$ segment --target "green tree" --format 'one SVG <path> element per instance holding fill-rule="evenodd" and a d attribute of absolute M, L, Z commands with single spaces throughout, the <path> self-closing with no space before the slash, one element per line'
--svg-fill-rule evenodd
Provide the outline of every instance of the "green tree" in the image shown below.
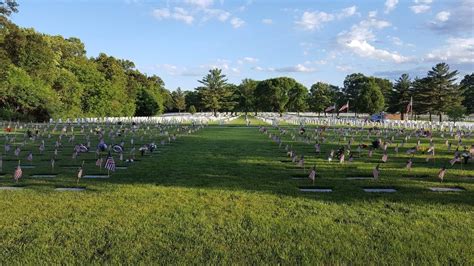
<path fill-rule="evenodd" d="M 256 106 L 259 111 L 268 111 L 279 112 L 281 116 L 289 107 L 293 111 L 303 111 L 306 106 L 306 101 L 307 89 L 302 85 L 292 78 L 284 77 L 275 78 L 269 79 L 259 82 L 255 90 Z"/>
<path fill-rule="evenodd" d="M 196 109 L 194 105 L 191 105 L 189 108 L 189 114 L 190 112 L 193 116 L 196 112 Z"/>
<path fill-rule="evenodd" d="M 459 88 L 455 83 L 458 72 L 456 71 L 450 71 L 450 67 L 445 63 L 439 63 L 428 72 L 427 76 L 429 83 L 431 89 L 423 91 L 431 98 L 430 104 L 432 105 L 431 111 L 437 112 L 439 117 L 439 121 L 442 122 L 442 114 L 448 110 L 452 106 L 462 101 L 462 97 Z"/>
<path fill-rule="evenodd" d="M 447 114 L 450 119 L 450 120 L 454 122 L 454 124 L 458 121 L 462 120 L 464 117 L 466 113 L 466 107 L 463 106 L 458 103 L 458 104 L 452 106 L 447 109 Z"/>
<path fill-rule="evenodd" d="M 170 91 L 164 88 L 162 88 L 161 91 L 161 96 L 162 94 L 164 108 L 166 112 L 172 112 L 174 109 L 174 103 L 172 95 Z"/>
<path fill-rule="evenodd" d="M 368 81 L 368 77 L 360 73 L 354 73 L 345 77 L 344 82 L 344 86 L 342 90 L 344 96 L 343 103 L 344 105 L 348 100 L 350 103 L 351 109 L 356 112 L 360 112 L 359 108 L 360 106 L 357 101 L 359 97 L 362 86 Z"/>
<path fill-rule="evenodd" d="M 4 0 L 0 1 L 0 16 L 4 16 L 7 17 L 14 13 L 18 12 L 18 2 L 17 4 L 15 0 Z"/>
<path fill-rule="evenodd" d="M 472 73 L 468 75 L 465 75 L 463 79 L 460 83 L 460 87 L 463 94 L 464 99 L 462 103 L 466 108 L 468 114 L 470 114 L 474 113 L 474 73 Z"/>
<path fill-rule="evenodd" d="M 317 113 L 323 112 L 326 108 L 335 104 L 338 91 L 339 91 L 338 87 L 336 86 L 321 82 L 317 82 L 311 86 L 308 98 L 308 103 L 309 107 L 312 112 L 319 112 Z"/>
<path fill-rule="evenodd" d="M 221 110 L 224 106 L 227 98 L 232 94 L 228 87 L 226 76 L 222 74 L 222 69 L 211 69 L 207 75 L 197 82 L 203 84 L 203 87 L 200 87 L 200 91 L 204 107 L 209 108 L 217 117 L 217 112 Z"/>
<path fill-rule="evenodd" d="M 184 94 L 181 89 L 181 88 L 178 87 L 177 90 L 172 93 L 173 103 L 174 101 L 174 106 L 178 111 L 179 112 L 186 109 L 185 95 Z"/>
<path fill-rule="evenodd" d="M 185 96 L 185 100 L 186 106 L 194 106 L 194 108 L 198 110 L 203 111 L 203 107 L 201 103 L 201 94 L 200 94 L 198 89 L 194 90 L 196 91 L 186 91 Z"/>
<path fill-rule="evenodd" d="M 19 119 L 39 121 L 44 121 L 53 116 L 59 103 L 57 95 L 39 79 L 30 77 L 27 72 L 20 68 L 12 65 L 10 65 L 7 71 L 7 77 L 0 85 L 0 96 L 1 116 L 7 119 Z"/>
<path fill-rule="evenodd" d="M 222 102 L 222 106 L 221 110 L 227 112 L 231 112 L 232 115 L 238 105 L 239 101 L 238 94 L 238 86 L 234 84 L 228 84 L 226 88 L 226 95 L 223 97 Z"/>
<path fill-rule="evenodd" d="M 257 81 L 250 79 L 244 79 L 238 87 L 237 93 L 238 101 L 238 106 L 239 110 L 244 111 L 246 115 L 249 111 L 255 110 L 255 91 L 258 84 L 258 81 Z"/>
<path fill-rule="evenodd" d="M 300 83 L 296 82 L 294 86 L 290 88 L 289 93 L 288 110 L 290 111 L 297 112 L 301 112 L 306 111 L 308 107 L 307 102 L 308 92 L 307 88 Z"/>
<path fill-rule="evenodd" d="M 369 78 L 373 78 L 375 82 L 380 89 L 384 97 L 384 101 L 387 105 L 389 103 L 392 95 L 393 85 L 391 81 L 387 79 L 375 77 L 371 77 Z"/>
<path fill-rule="evenodd" d="M 369 81 L 361 85 L 360 94 L 357 101 L 359 107 L 359 111 L 371 114 L 379 112 L 383 110 L 385 105 L 384 98 L 383 94 L 381 90 L 374 79 L 370 79 Z"/>
<path fill-rule="evenodd" d="M 406 112 L 406 108 L 410 101 L 411 93 L 412 83 L 408 74 L 402 74 L 400 78 L 396 82 L 391 93 L 390 99 L 388 103 L 388 112 L 400 112 L 402 121 L 404 120 L 404 116 Z"/>

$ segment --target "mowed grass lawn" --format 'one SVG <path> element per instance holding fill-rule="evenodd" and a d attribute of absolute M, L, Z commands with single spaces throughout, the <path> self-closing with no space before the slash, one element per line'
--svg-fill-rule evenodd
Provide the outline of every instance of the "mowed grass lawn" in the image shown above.
<path fill-rule="evenodd" d="M 303 193 L 298 191 L 298 186 L 311 184 L 309 180 L 291 180 L 292 176 L 301 175 L 303 171 L 281 161 L 287 159 L 285 151 L 254 127 L 245 127 L 241 119 L 233 122 L 235 126 L 210 126 L 194 134 L 180 138 L 157 154 L 132 166 L 128 170 L 115 172 L 111 178 L 103 180 L 81 180 L 80 184 L 88 189 L 82 192 L 57 192 L 52 189 L 60 182 L 72 185 L 75 172 L 71 172 L 71 181 L 32 180 L 27 177 L 20 182 L 27 187 L 20 191 L 0 191 L 0 264 L 132 263 L 211 264 L 316 264 L 429 264 L 474 264 L 474 180 L 448 178 L 443 185 L 462 186 L 467 191 L 443 193 L 429 191 L 428 187 L 441 185 L 435 178 L 415 179 L 402 178 L 397 169 L 383 170 L 380 181 L 365 180 L 357 181 L 344 180 L 347 172 L 356 170 L 347 166 L 331 163 L 310 153 L 312 146 L 294 141 L 295 150 L 307 149 L 308 164 L 317 163 L 320 176 L 316 181 L 317 185 L 333 188 L 334 193 Z M 364 186 L 389 186 L 398 188 L 398 193 L 374 194 L 362 192 Z M 12 185 L 11 173 L 0 179 L 0 185 Z M 357 171 L 370 174 L 373 165 L 360 165 Z M 259 122 L 252 119 L 252 125 L 256 126 Z M 473 176 L 471 168 L 465 172 Z"/>

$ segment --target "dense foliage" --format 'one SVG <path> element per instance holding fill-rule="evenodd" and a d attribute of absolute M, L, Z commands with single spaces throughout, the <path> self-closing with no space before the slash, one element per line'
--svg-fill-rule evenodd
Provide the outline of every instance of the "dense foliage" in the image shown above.
<path fill-rule="evenodd" d="M 164 83 L 158 76 L 148 76 L 135 69 L 134 62 L 115 58 L 102 53 L 96 58 L 87 58 L 84 44 L 78 38 L 67 38 L 42 34 L 32 29 L 21 28 L 12 23 L 3 16 L 0 25 L 0 115 L 2 119 L 25 120 L 37 120 L 42 121 L 52 117 L 57 118 L 92 116 L 128 116 L 155 115 L 164 111 L 163 106 Z M 15 11 L 16 5 L 3 5 L 0 10 L 5 15 Z"/>
<path fill-rule="evenodd" d="M 386 79 L 355 73 L 346 76 L 342 87 L 320 82 L 313 84 L 309 90 L 291 77 L 278 77 L 260 81 L 245 79 L 238 85 L 228 83 L 226 76 L 221 69 L 211 69 L 208 74 L 198 81 L 202 85 L 191 91 L 178 89 L 172 92 L 166 89 L 163 80 L 157 76 L 148 76 L 136 69 L 134 63 L 128 60 L 119 59 L 102 53 L 95 57 L 87 58 L 84 44 L 77 38 L 66 38 L 38 33 L 33 29 L 21 28 L 6 19 L 10 14 L 17 11 L 18 5 L 14 0 L 0 1 L 0 118 L 10 120 L 34 120 L 41 121 L 51 118 L 82 117 L 87 116 L 153 116 L 164 112 L 199 111 L 226 112 L 245 112 L 270 111 L 282 113 L 289 111 L 294 112 L 309 111 L 322 113 L 330 106 L 336 105 L 335 111 L 349 101 L 349 112 L 362 113 L 375 113 L 383 111 L 400 114 L 404 118 L 409 102 L 413 97 L 413 114 L 421 114 L 438 115 L 441 121 L 442 115 L 464 110 L 468 114 L 474 112 L 474 74 L 467 75 L 457 84 L 458 71 L 451 71 L 447 64 L 439 63 L 428 72 L 426 77 L 411 79 L 408 74 L 403 74 L 394 84 Z"/>

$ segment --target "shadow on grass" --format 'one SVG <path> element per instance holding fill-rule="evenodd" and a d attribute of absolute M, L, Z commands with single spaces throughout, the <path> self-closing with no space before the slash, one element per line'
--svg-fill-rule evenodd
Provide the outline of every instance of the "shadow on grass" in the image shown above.
<path fill-rule="evenodd" d="M 264 193 L 285 197 L 294 197 L 342 203 L 356 203 L 381 200 L 414 204 L 451 204 L 474 205 L 474 180 L 454 180 L 448 177 L 447 182 L 441 184 L 433 178 L 426 178 L 422 180 L 403 178 L 401 169 L 405 163 L 401 160 L 399 169 L 393 164 L 383 172 L 380 181 L 368 180 L 345 180 L 346 175 L 370 175 L 374 163 L 357 162 L 352 165 L 329 164 L 321 157 L 317 158 L 308 151 L 308 159 L 307 170 L 315 162 L 318 168 L 318 173 L 322 178 L 317 177 L 315 186 L 332 188 L 335 192 L 322 194 L 299 192 L 298 186 L 312 186 L 311 180 L 292 180 L 291 176 L 300 175 L 304 177 L 303 170 L 295 168 L 295 164 L 281 161 L 288 160 L 284 151 L 274 143 L 265 135 L 260 134 L 256 128 L 232 128 L 215 126 L 206 128 L 197 134 L 183 137 L 178 142 L 162 147 L 162 153 L 156 153 L 145 158 L 137 157 L 142 161 L 128 165 L 128 170 L 118 170 L 108 179 L 81 180 L 79 186 L 87 186 L 89 191 L 104 184 L 149 184 L 153 186 L 174 187 Z M 22 184 L 33 187 L 38 186 L 43 187 L 74 186 L 74 171 L 64 171 L 60 177 L 52 180 L 36 180 L 28 179 L 22 180 Z M 363 187 L 391 187 L 397 189 L 396 193 L 385 194 L 379 193 L 364 193 Z M 463 187 L 467 191 L 459 192 L 432 192 L 427 188 L 436 186 Z M 85 174 L 98 173 L 92 162 L 87 166 Z M 0 186 L 12 185 L 12 179 L 0 178 Z M 309 145 L 294 143 L 300 148 Z M 432 175 L 433 170 L 425 169 Z M 421 171 L 416 174 L 427 174 Z"/>

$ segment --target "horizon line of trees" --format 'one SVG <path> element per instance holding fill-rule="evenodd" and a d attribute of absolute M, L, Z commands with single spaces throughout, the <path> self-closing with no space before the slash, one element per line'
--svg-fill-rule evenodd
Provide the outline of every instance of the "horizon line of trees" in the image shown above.
<path fill-rule="evenodd" d="M 429 114 L 430 121 L 433 115 L 438 115 L 441 122 L 443 114 L 448 114 L 452 116 L 474 113 L 474 73 L 465 76 L 458 85 L 456 82 L 457 70 L 451 71 L 447 63 L 439 63 L 427 72 L 426 77 L 411 79 L 408 74 L 404 74 L 393 84 L 387 79 L 370 76 L 366 76 L 361 73 L 354 73 L 346 76 L 343 88 L 328 83 L 318 82 L 312 85 L 309 90 L 293 78 L 285 77 L 272 78 L 261 81 L 245 79 L 238 85 L 227 83 L 227 79 L 220 69 L 211 69 L 205 77 L 198 81 L 203 85 L 192 91 L 184 92 L 185 106 L 196 108 L 200 111 L 225 112 L 277 112 L 281 114 L 288 111 L 295 112 L 311 111 L 312 112 L 325 113 L 325 109 L 336 104 L 338 108 L 349 102 L 350 112 L 374 114 L 383 111 L 400 114 L 403 120 L 411 99 L 413 99 L 412 110 L 414 114 Z"/>
<path fill-rule="evenodd" d="M 413 97 L 413 113 L 421 114 L 437 115 L 441 121 L 443 114 L 467 114 L 474 113 L 474 72 L 466 76 L 457 84 L 457 70 L 451 71 L 447 63 L 439 63 L 427 72 L 426 77 L 412 79 L 408 74 L 403 74 L 394 84 L 387 79 L 355 73 L 346 76 L 342 87 L 320 82 L 313 84 L 309 89 L 291 77 L 277 77 L 259 81 L 245 78 L 239 85 L 229 83 L 221 69 L 212 69 L 199 81 L 200 86 L 191 91 L 184 91 L 179 88 L 172 92 L 166 89 L 162 79 L 155 75 L 149 76 L 136 69 L 132 61 L 117 58 L 102 53 L 95 57 L 87 57 L 84 44 L 77 38 L 67 38 L 39 33 L 32 29 L 19 27 L 7 19 L 10 14 L 17 11 L 18 6 L 14 0 L 0 1 L 0 118 L 6 120 L 44 121 L 51 118 L 98 116 L 152 116 L 167 112 L 176 112 L 187 111 L 193 113 L 200 111 L 225 112 L 258 112 L 267 111 L 280 113 L 309 111 L 323 113 L 326 108 L 333 105 L 341 106 L 348 102 L 352 113 L 375 113 L 383 111 L 402 114 L 402 120 L 408 104 Z"/>

